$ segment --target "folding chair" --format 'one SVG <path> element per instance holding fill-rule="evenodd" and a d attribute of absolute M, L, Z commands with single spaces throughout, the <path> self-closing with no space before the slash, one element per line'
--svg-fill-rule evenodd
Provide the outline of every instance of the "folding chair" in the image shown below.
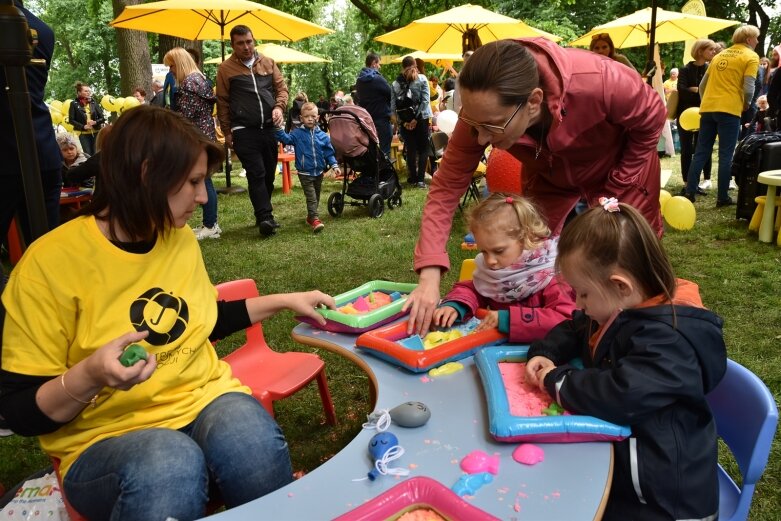
<path fill-rule="evenodd" d="M 764 383 L 753 373 L 738 363 L 728 359 L 726 374 L 717 387 L 706 397 L 715 418 L 718 433 L 730 449 L 738 465 L 742 478 L 742 487 L 738 487 L 723 468 L 719 465 L 719 486 L 720 490 L 719 519 L 723 521 L 742 521 L 747 520 L 755 487 L 766 467 L 778 420 L 778 410 L 773 396 Z"/>
<path fill-rule="evenodd" d="M 469 187 L 467 189 L 458 208 L 463 212 L 470 201 L 478 202 L 480 199 L 480 191 L 479 182 L 485 177 L 486 171 L 485 156 L 478 165 L 472 176 Z"/>
<path fill-rule="evenodd" d="M 253 395 L 273 417 L 273 402 L 292 395 L 316 378 L 327 422 L 332 425 L 336 424 L 336 414 L 328 386 L 325 370 L 325 362 L 315 354 L 300 352 L 276 352 L 269 347 L 264 338 L 261 323 L 256 323 L 246 329 L 246 343 L 223 358 L 231 366 L 234 376 L 251 389 Z M 228 301 L 252 298 L 260 295 L 253 279 L 241 279 L 216 285 L 219 299 Z"/>

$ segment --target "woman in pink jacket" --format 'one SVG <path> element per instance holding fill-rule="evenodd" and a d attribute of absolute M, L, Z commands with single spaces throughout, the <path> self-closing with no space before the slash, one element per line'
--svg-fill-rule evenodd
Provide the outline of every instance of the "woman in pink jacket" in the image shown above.
<path fill-rule="evenodd" d="M 534 201 L 542 211 L 553 233 L 559 234 L 566 217 L 581 198 L 593 206 L 600 196 L 612 196 L 637 208 L 661 236 L 663 228 L 659 210 L 660 166 L 656 148 L 666 116 L 666 109 L 658 94 L 633 71 L 618 63 L 585 50 L 562 48 L 543 38 L 496 41 L 480 47 L 467 62 L 459 76 L 462 108 L 445 156 L 432 183 L 423 214 L 420 237 L 415 252 L 415 269 L 420 273 L 420 283 L 405 305 L 411 310 L 409 332 L 428 332 L 433 313 L 439 302 L 441 273 L 450 268 L 445 246 L 452 226 L 452 218 L 461 196 L 466 190 L 487 145 L 507 150 L 523 163 L 523 193 Z"/>

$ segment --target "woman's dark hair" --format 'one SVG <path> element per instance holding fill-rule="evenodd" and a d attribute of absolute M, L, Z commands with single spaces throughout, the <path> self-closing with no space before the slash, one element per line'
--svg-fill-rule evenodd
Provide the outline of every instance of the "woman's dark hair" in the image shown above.
<path fill-rule="evenodd" d="M 125 112 L 113 126 L 102 147 L 100 169 L 93 200 L 82 213 L 108 222 L 110 239 L 118 241 L 117 228 L 121 229 L 134 241 L 150 241 L 157 235 L 163 235 L 175 225 L 168 204 L 168 195 L 180 189 L 203 150 L 207 155 L 208 174 L 215 172 L 224 157 L 222 151 L 181 114 L 152 105 L 141 105 Z"/>
<path fill-rule="evenodd" d="M 579 215 L 563 228 L 558 245 L 557 267 L 571 259 L 578 263 L 578 270 L 587 275 L 594 281 L 600 283 L 608 281 L 610 272 L 617 267 L 631 274 L 641 286 L 647 299 L 663 293 L 670 301 L 675 294 L 676 282 L 672 266 L 659 239 L 643 216 L 630 205 L 619 203 L 619 211 L 612 212 L 596 206 Z"/>
<path fill-rule="evenodd" d="M 75 90 L 77 94 L 85 87 L 89 87 L 89 85 L 80 81 L 77 81 L 75 84 Z"/>
<path fill-rule="evenodd" d="M 539 79 L 536 61 L 529 51 L 521 44 L 512 40 L 499 40 L 480 46 L 466 62 L 458 78 L 459 88 L 471 91 L 490 91 L 497 94 L 502 105 L 509 106 L 515 106 L 525 101 L 533 89 L 539 87 Z"/>
<path fill-rule="evenodd" d="M 610 49 L 609 56 L 612 60 L 616 55 L 614 42 L 608 33 L 600 33 L 592 36 L 592 39 L 590 43 L 589 49 L 593 52 L 596 45 L 598 41 L 603 41 L 607 43 Z"/>
<path fill-rule="evenodd" d="M 455 86 L 455 80 L 452 78 L 447 78 L 444 83 L 444 89 L 445 91 L 449 91 L 454 90 Z"/>

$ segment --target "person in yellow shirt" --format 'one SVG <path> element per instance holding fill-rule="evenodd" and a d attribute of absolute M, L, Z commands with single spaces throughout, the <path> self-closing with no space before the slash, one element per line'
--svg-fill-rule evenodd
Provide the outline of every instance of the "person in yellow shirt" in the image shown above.
<path fill-rule="evenodd" d="M 728 193 L 731 177 L 731 162 L 740 131 L 740 121 L 741 113 L 748 108 L 753 96 L 760 59 L 754 49 L 757 45 L 760 32 L 756 26 L 744 25 L 735 30 L 733 37 L 733 45 L 717 54 L 713 59 L 699 87 L 701 99 L 700 110 L 700 126 L 696 149 L 688 174 L 684 195 L 694 202 L 700 173 L 706 161 L 712 154 L 717 134 L 719 139 L 719 151 L 718 184 L 716 206 L 721 207 L 735 204 Z"/>
<path fill-rule="evenodd" d="M 679 72 L 678 68 L 672 68 L 670 71 L 670 78 L 663 82 L 663 88 L 666 102 L 669 98 L 671 92 L 677 90 L 677 84 L 678 80 Z"/>
<path fill-rule="evenodd" d="M 232 374 L 229 365 L 218 358 L 211 342 L 287 308 L 321 321 L 316 305 L 334 306 L 333 298 L 318 291 L 264 296 L 242 301 L 218 302 L 196 240 L 186 223 L 198 206 L 206 201 L 205 179 L 222 163 L 222 150 L 180 114 L 146 104 L 122 114 L 101 150 L 101 167 L 94 199 L 76 218 L 33 242 L 13 271 L 1 299 L 5 310 L 0 365 L 0 415 L 18 435 L 37 436 L 44 451 L 59 461 L 64 493 L 77 512 L 90 519 L 144 520 L 174 518 L 183 521 L 203 517 L 210 489 L 217 489 L 228 508 L 253 500 L 293 480 L 287 444 L 277 423 Z M 127 367 L 119 359 L 129 344 L 140 344 L 147 357 Z"/>

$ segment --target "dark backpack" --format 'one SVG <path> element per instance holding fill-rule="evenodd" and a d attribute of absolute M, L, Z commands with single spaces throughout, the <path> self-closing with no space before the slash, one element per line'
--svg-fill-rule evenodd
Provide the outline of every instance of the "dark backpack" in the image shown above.
<path fill-rule="evenodd" d="M 417 100 L 412 91 L 409 83 L 398 81 L 400 88 L 400 92 L 396 97 L 395 101 L 397 118 L 402 123 L 407 123 L 416 119 L 419 105 L 419 100 Z"/>

